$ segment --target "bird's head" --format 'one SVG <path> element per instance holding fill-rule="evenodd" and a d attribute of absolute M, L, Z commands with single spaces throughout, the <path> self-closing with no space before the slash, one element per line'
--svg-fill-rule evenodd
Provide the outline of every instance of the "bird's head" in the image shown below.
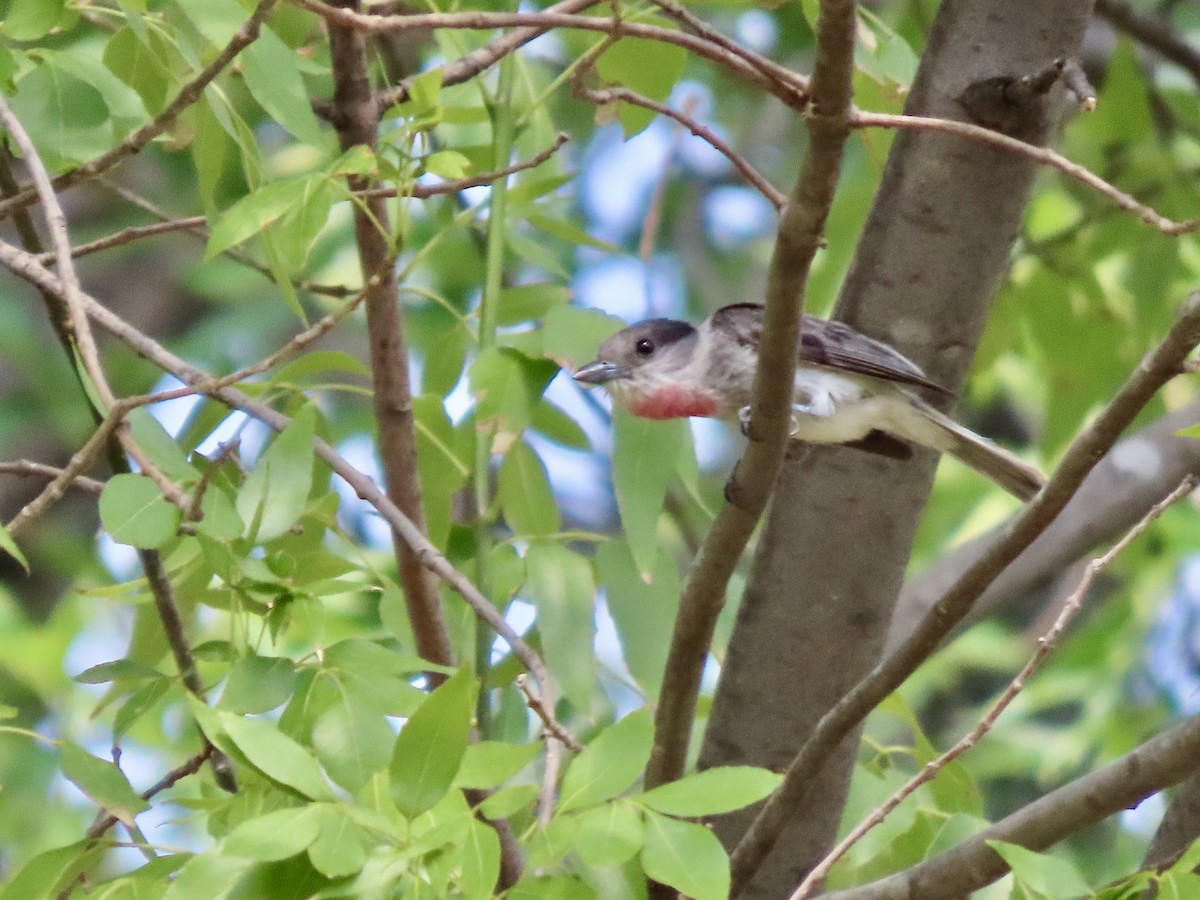
<path fill-rule="evenodd" d="M 698 364 L 697 354 L 700 348 L 700 332 L 689 323 L 657 317 L 621 330 L 600 345 L 596 359 L 579 369 L 574 376 L 578 382 L 605 387 L 617 402 L 635 415 L 655 419 L 717 415 L 719 406 L 716 395 L 704 384 L 704 368 Z"/>

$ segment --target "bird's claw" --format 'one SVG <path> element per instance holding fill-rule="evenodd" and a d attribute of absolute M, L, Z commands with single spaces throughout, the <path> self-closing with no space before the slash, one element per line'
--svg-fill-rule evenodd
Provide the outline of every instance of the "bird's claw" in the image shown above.
<path fill-rule="evenodd" d="M 789 419 L 789 427 L 788 434 L 789 438 L 794 438 L 798 434 L 801 425 L 800 416 L 817 416 L 821 414 L 815 411 L 811 406 L 803 404 L 793 404 L 792 413 Z M 751 407 L 746 406 L 739 409 L 738 416 L 741 431 L 744 436 L 750 437 Z"/>

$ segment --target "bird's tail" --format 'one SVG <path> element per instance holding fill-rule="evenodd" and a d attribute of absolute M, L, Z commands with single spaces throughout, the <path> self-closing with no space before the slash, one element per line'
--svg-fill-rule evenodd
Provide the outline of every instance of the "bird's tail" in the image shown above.
<path fill-rule="evenodd" d="M 1046 481 L 1044 475 L 1036 468 L 985 438 L 960 425 L 919 398 L 908 394 L 909 403 L 921 414 L 919 423 L 913 418 L 908 419 L 909 426 L 915 433 L 902 435 L 917 442 L 952 455 L 990 479 L 1007 491 L 1023 501 L 1028 501 L 1036 495 Z"/>

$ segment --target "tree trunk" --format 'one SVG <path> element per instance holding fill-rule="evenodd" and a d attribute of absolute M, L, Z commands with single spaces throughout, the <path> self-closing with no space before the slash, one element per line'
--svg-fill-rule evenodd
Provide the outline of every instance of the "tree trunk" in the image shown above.
<path fill-rule="evenodd" d="M 753 564 L 702 747 L 701 768 L 740 762 L 782 768 L 828 708 L 877 663 L 938 458 L 920 449 L 911 461 L 901 462 L 843 448 L 807 448 L 786 463 Z M 1004 275 L 1036 170 L 1029 160 L 974 140 L 903 130 L 894 141 L 881 186 L 837 306 L 836 317 L 899 348 L 944 386 L 957 391 L 965 379 L 997 285 Z M 960 101 L 965 92 L 986 103 L 997 96 L 991 79 L 1041 74 L 1056 58 L 1076 55 L 1092 4 L 1084 0 L 1047 4 L 1033 0 L 945 0 L 935 22 L 905 112 L 974 122 Z M 856 747 L 850 742 L 827 767 L 811 801 L 797 814 L 745 897 L 784 898 L 832 843 L 843 806 Z M 1042 144 L 1064 96 L 1057 85 L 1046 99 L 974 112 L 1026 140 Z M 727 848 L 734 846 L 755 813 L 751 808 L 717 820 L 715 830 Z"/>

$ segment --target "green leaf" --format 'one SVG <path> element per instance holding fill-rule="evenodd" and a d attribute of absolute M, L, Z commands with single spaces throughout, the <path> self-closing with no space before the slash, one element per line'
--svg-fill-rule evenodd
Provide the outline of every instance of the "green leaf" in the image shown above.
<path fill-rule="evenodd" d="M 174 0 L 187 18 L 206 39 L 216 46 L 223 46 L 229 42 L 248 17 L 247 12 L 234 0 Z"/>
<path fill-rule="evenodd" d="M 210 225 L 210 232 L 204 258 L 209 261 L 225 250 L 260 234 L 268 227 L 280 219 L 305 198 L 307 178 L 293 178 L 271 182 L 245 195 L 218 216 Z"/>
<path fill-rule="evenodd" d="M 32 858 L 11 879 L 0 895 L 0 900 L 33 900 L 43 898 L 55 898 L 72 885 L 80 873 L 88 868 L 104 853 L 108 851 L 108 847 L 89 840 L 46 851 Z"/>
<path fill-rule="evenodd" d="M 537 608 L 537 629 L 541 637 L 544 657 L 568 699 L 581 709 L 587 709 L 595 686 L 595 662 L 593 648 L 595 629 L 594 604 L 595 585 L 590 565 L 583 558 L 558 544 L 533 543 L 525 553 L 527 575 L 525 590 Z"/>
<path fill-rule="evenodd" d="M 615 317 L 594 309 L 584 309 L 568 305 L 559 305 L 551 309 L 546 315 L 542 331 L 544 354 L 572 370 L 593 359 L 600 343 L 624 327 L 624 323 Z"/>
<path fill-rule="evenodd" d="M 473 817 L 468 820 L 466 839 L 463 848 L 463 860 L 460 882 L 461 889 L 469 900 L 488 900 L 492 897 L 500 871 L 501 848 L 498 836 L 495 829 Z"/>
<path fill-rule="evenodd" d="M 316 840 L 321 822 L 321 806 L 305 806 L 277 810 L 239 823 L 221 842 L 221 851 L 230 855 L 258 861 L 273 861 L 285 859 L 303 852 Z"/>
<path fill-rule="evenodd" d="M 542 401 L 535 405 L 529 426 L 543 436 L 557 443 L 569 448 L 586 452 L 592 449 L 591 443 L 586 433 L 577 421 L 543 396 Z"/>
<path fill-rule="evenodd" d="M 568 302 L 573 293 L 568 286 L 552 283 L 531 283 L 504 288 L 500 293 L 497 305 L 497 324 L 501 326 L 510 326 L 544 317 L 551 309 Z"/>
<path fill-rule="evenodd" d="M 614 444 L 612 460 L 614 486 L 618 507 L 628 544 L 643 580 L 649 581 L 659 552 L 658 521 L 662 511 L 667 490 L 677 470 L 679 456 L 686 444 L 684 431 L 689 427 L 686 420 L 655 421 L 637 418 L 617 406 L 613 414 Z"/>
<path fill-rule="evenodd" d="M 116 542 L 142 548 L 159 548 L 175 536 L 182 519 L 181 511 L 163 496 L 158 486 L 149 477 L 133 474 L 120 474 L 111 478 L 106 484 L 99 500 L 99 508 L 102 524 Z"/>
<path fill-rule="evenodd" d="M 348 791 L 354 792 L 360 790 L 374 774 L 388 765 L 395 737 L 393 730 L 379 710 L 345 691 L 339 691 L 332 705 L 320 715 L 312 729 L 312 745 L 317 757 L 333 780 Z"/>
<path fill-rule="evenodd" d="M 280 706 L 290 698 L 296 682 L 296 670 L 291 660 L 280 657 L 249 656 L 238 661 L 229 672 L 228 680 L 221 695 L 219 706 L 232 712 L 243 714 L 253 714 L 266 712 Z"/>
<path fill-rule="evenodd" d="M 320 830 L 316 839 L 308 848 L 309 858 L 315 869 L 331 879 L 348 876 L 362 871 L 366 858 L 367 834 L 337 806 L 323 805 L 318 808 L 321 814 Z"/>
<path fill-rule="evenodd" d="M 222 856 L 216 853 L 204 853 L 192 857 L 180 870 L 166 891 L 163 900 L 222 900 L 230 895 L 231 891 L 253 865 L 252 861 L 239 858 Z"/>
<path fill-rule="evenodd" d="M 507 892 L 505 900 L 595 900 L 598 896 L 596 890 L 576 876 L 555 875 L 553 876 L 540 876 L 523 879 Z"/>
<path fill-rule="evenodd" d="M 513 445 L 505 456 L 498 473 L 498 494 L 507 524 L 519 536 L 545 536 L 558 531 L 560 526 L 558 510 L 549 483 L 545 467 L 537 453 L 525 441 L 520 440 Z"/>
<path fill-rule="evenodd" d="M 99 59 L 80 52 L 62 53 L 39 47 L 36 52 L 37 57 L 92 86 L 102 98 L 118 131 L 123 133 L 148 118 L 143 101 L 136 91 L 122 81 Z"/>
<path fill-rule="evenodd" d="M 66 0 L 12 0 L 7 6 L 7 11 L 0 25 L 0 34 L 16 41 L 34 41 L 47 35 L 58 23 L 63 14 Z"/>
<path fill-rule="evenodd" d="M 186 454 L 179 445 L 147 410 L 143 408 L 130 411 L 126 420 L 129 424 L 132 435 L 139 446 L 168 477 L 174 481 L 182 483 L 197 482 L 201 474 L 188 460 Z"/>
<path fill-rule="evenodd" d="M 312 799 L 321 800 L 333 800 L 334 796 L 317 761 L 308 751 L 269 722 L 239 716 L 223 710 L 212 710 L 224 732 L 254 767 L 273 780 L 287 786 Z"/>
<path fill-rule="evenodd" d="M 150 808 L 149 804 L 134 790 L 123 773 L 115 764 L 92 755 L 73 743 L 65 741 L 61 745 L 60 765 L 64 776 L 82 790 L 88 797 L 127 825 L 132 825 L 136 815 Z"/>
<path fill-rule="evenodd" d="M 651 711 L 647 708 L 634 712 L 599 733 L 568 766 L 562 783 L 560 812 L 592 806 L 616 796 L 630 787 L 640 776 L 649 758 L 653 743 L 653 725 Z"/>
<path fill-rule="evenodd" d="M 99 664 L 88 668 L 73 678 L 77 682 L 87 684 L 97 684 L 118 681 L 139 681 L 163 677 L 159 671 L 151 666 L 129 659 L 120 659 Z"/>
<path fill-rule="evenodd" d="M 559 862 L 569 852 L 574 848 L 579 830 L 579 817 L 556 815 L 546 827 L 536 829 L 528 843 L 527 867 L 533 870 L 544 869 Z"/>
<path fill-rule="evenodd" d="M 526 219 L 534 226 L 547 233 L 560 238 L 572 244 L 589 247 L 610 253 L 619 252 L 619 248 L 608 242 L 595 238 L 572 223 L 564 219 L 556 218 L 531 212 L 526 214 Z"/>
<path fill-rule="evenodd" d="M 493 820 L 507 818 L 520 811 L 530 809 L 540 794 L 540 786 L 530 784 L 518 784 L 499 789 L 480 804 L 478 808 L 482 814 Z"/>
<path fill-rule="evenodd" d="M 17 94 L 10 99 L 12 109 L 31 135 L 45 165 L 53 173 L 81 163 L 111 148 L 113 138 L 112 125 L 102 97 L 91 85 L 53 66 L 44 64 L 36 66 L 17 81 Z"/>
<path fill-rule="evenodd" d="M 157 113 L 163 106 L 172 81 L 172 75 L 160 56 L 144 43 L 131 27 L 124 27 L 110 36 L 103 53 L 103 62 L 114 75 L 139 94 L 145 110 Z M 152 45 L 157 46 L 163 39 L 156 33 L 152 33 L 147 37 Z"/>
<path fill-rule="evenodd" d="M 370 376 L 370 370 L 361 360 L 344 351 L 319 349 L 309 351 L 290 361 L 273 373 L 270 380 L 274 383 L 284 384 L 301 382 L 310 377 L 325 376 L 333 372 L 345 372 L 366 378 Z"/>
<path fill-rule="evenodd" d="M 295 52 L 286 46 L 268 26 L 261 29 L 258 39 L 241 52 L 242 73 L 250 93 L 269 115 L 299 140 L 315 147 L 321 147 L 326 141 L 326 136 L 312 110 L 306 88 L 297 65 Z"/>
<path fill-rule="evenodd" d="M 432 153 L 424 159 L 424 167 L 427 172 L 450 180 L 463 178 L 469 171 L 471 167 L 470 161 L 462 154 L 452 150 L 443 150 Z"/>
<path fill-rule="evenodd" d="M 25 556 L 2 523 L 0 523 L 0 549 L 12 556 L 22 567 L 26 573 L 30 573 L 30 567 Z"/>
<path fill-rule="evenodd" d="M 467 374 L 471 390 L 477 401 L 477 419 L 480 424 L 497 420 L 504 430 L 514 434 L 518 433 L 529 424 L 534 406 L 550 381 L 558 371 L 558 367 L 552 363 L 531 360 L 514 351 L 494 347 L 484 350 L 472 363 Z"/>
<path fill-rule="evenodd" d="M 391 765 L 393 798 L 399 810 L 407 817 L 413 818 L 434 806 L 449 790 L 465 753 L 470 729 L 474 682 L 470 670 L 464 667 L 435 690 L 407 721 L 396 740 Z"/>
<path fill-rule="evenodd" d="M 643 847 L 645 840 L 645 828 L 641 813 L 633 804 L 622 802 L 612 802 L 583 812 L 580 816 L 580 828 L 577 851 L 584 863 L 593 868 L 622 864 L 633 857 Z"/>
<path fill-rule="evenodd" d="M 1035 891 L 1050 896 L 1059 897 L 1085 895 L 1090 896 L 1093 891 L 1074 866 L 1067 860 L 1036 852 L 1015 844 L 989 839 L 986 843 L 1000 855 L 1012 870 L 1016 878 Z"/>
<path fill-rule="evenodd" d="M 541 749 L 539 744 L 516 745 L 493 741 L 479 741 L 468 746 L 460 768 L 453 782 L 454 786 L 464 788 L 489 789 L 497 787 L 517 774 L 535 758 Z"/>
<path fill-rule="evenodd" d="M 601 55 L 597 62 L 597 71 L 604 82 L 621 84 L 642 95 L 657 101 L 665 101 L 682 73 L 687 59 L 686 51 L 681 47 L 643 39 L 623 37 Z M 654 120 L 655 112 L 621 102 L 618 114 L 627 138 L 641 132 Z"/>
<path fill-rule="evenodd" d="M 312 484 L 313 468 L 313 440 L 316 422 L 316 409 L 310 404 L 302 408 L 262 455 L 238 492 L 237 511 L 244 521 L 253 522 L 261 510 L 256 540 L 262 543 L 285 534 L 299 518 L 305 509 Z"/>
<path fill-rule="evenodd" d="M 694 818 L 725 813 L 747 806 L 768 796 L 782 782 L 782 776 L 765 769 L 747 766 L 729 766 L 709 769 L 686 776 L 682 779 L 659 786 L 636 797 L 637 801 L 658 812 L 684 818 Z"/>
<path fill-rule="evenodd" d="M 445 411 L 441 396 L 425 394 L 413 399 L 414 424 L 416 433 L 418 471 L 422 492 L 422 501 L 429 537 L 436 546 L 444 547 L 451 529 L 453 496 L 466 482 L 472 467 L 459 456 L 453 425 Z"/>
<path fill-rule="evenodd" d="M 1183 428 L 1175 432 L 1176 435 L 1185 437 L 1196 438 L 1200 438 L 1200 423 L 1196 423 L 1196 424 Z"/>
<path fill-rule="evenodd" d="M 150 710 L 169 692 L 172 682 L 163 677 L 145 683 L 135 690 L 118 710 L 114 717 L 113 732 L 114 743 L 120 740 L 139 719 Z"/>
<path fill-rule="evenodd" d="M 660 545 L 653 561 L 649 581 L 638 570 L 626 539 L 614 539 L 599 546 L 594 557 L 600 580 L 605 589 L 607 605 L 619 636 L 626 665 L 649 699 L 655 699 L 659 693 L 681 590 L 677 565 L 670 549 Z"/>
<path fill-rule="evenodd" d="M 641 859 L 646 874 L 655 880 L 671 886 L 694 900 L 727 900 L 730 888 L 730 873 L 728 857 L 720 842 L 713 833 L 702 825 L 679 821 L 647 810 L 646 817 L 646 837 Z"/>

